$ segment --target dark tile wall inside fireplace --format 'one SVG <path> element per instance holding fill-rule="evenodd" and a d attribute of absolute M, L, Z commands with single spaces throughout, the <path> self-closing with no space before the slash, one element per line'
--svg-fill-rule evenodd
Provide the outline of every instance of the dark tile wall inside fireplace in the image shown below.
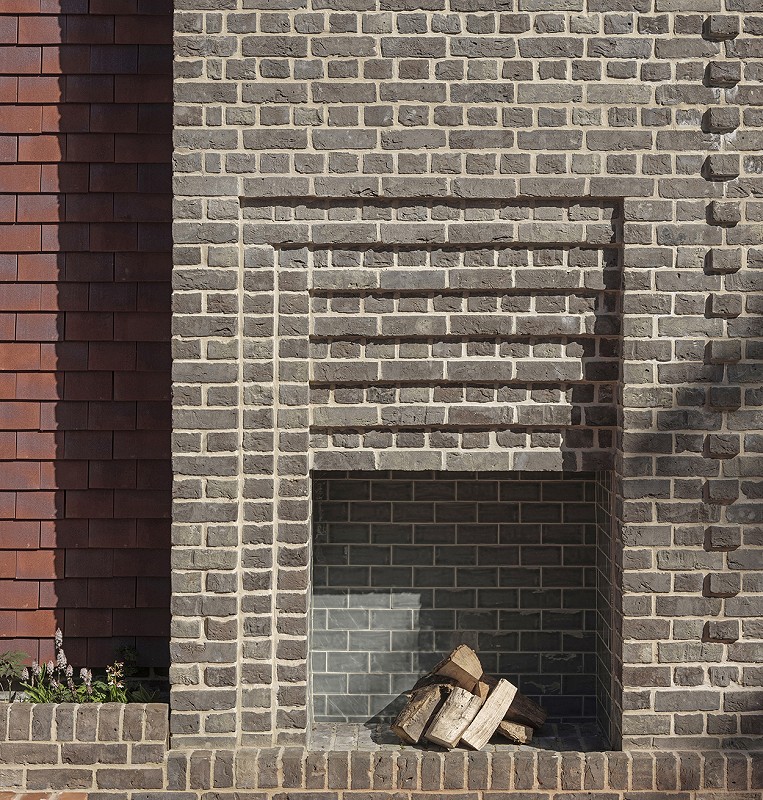
<path fill-rule="evenodd" d="M 528 695 L 542 702 L 554 722 L 589 722 L 596 718 L 597 634 L 597 544 L 596 475 L 592 473 L 383 473 L 315 473 L 313 485 L 313 601 L 311 645 L 313 709 L 316 721 L 362 722 L 388 719 L 400 707 L 401 695 L 450 648 L 465 641 L 478 651 L 486 671 L 512 680 Z"/>

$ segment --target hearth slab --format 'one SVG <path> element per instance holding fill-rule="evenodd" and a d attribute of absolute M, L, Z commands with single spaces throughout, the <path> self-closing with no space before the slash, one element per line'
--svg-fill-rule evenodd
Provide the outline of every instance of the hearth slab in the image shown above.
<path fill-rule="evenodd" d="M 410 745 L 401 743 L 386 723 L 357 723 L 330 722 L 313 724 L 310 746 L 311 751 L 336 751 L 349 750 L 370 751 L 389 750 L 394 751 L 411 750 L 443 752 L 443 748 L 432 745 Z M 595 723 L 578 724 L 547 724 L 536 734 L 531 745 L 514 745 L 495 736 L 483 750 L 488 752 L 521 751 L 527 752 L 540 750 L 560 752 L 601 752 L 607 749 L 605 741 Z"/>

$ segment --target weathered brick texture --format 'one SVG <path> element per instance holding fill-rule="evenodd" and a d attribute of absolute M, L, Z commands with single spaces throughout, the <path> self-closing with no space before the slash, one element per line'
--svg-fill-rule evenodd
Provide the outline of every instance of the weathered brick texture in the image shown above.
<path fill-rule="evenodd" d="M 167 782 L 164 770 L 168 744 L 168 721 L 167 706 L 163 704 L 54 704 L 1 703 L 0 708 L 0 789 L 8 787 L 20 790 L 42 791 L 159 789 Z"/>
<path fill-rule="evenodd" d="M 383 219 L 378 223 L 348 221 L 340 227 L 330 224 L 330 209 L 310 215 L 328 221 L 302 225 L 306 239 L 320 245 L 311 255 L 305 247 L 281 252 L 278 266 L 293 270 L 306 262 L 310 287 L 310 443 L 316 468 L 341 468 L 343 460 L 372 463 L 381 469 L 403 469 L 415 464 L 421 469 L 467 470 L 474 468 L 537 470 L 592 469 L 612 466 L 617 418 L 616 388 L 620 367 L 620 256 L 621 222 L 619 209 L 610 204 L 482 203 L 478 223 L 468 203 L 418 205 L 402 201 L 396 210 L 365 203 L 354 219 Z M 305 300 L 291 291 L 281 293 L 280 312 L 295 327 Z M 385 243 L 381 249 L 347 251 L 363 237 Z M 503 244 L 486 247 L 485 242 L 522 242 L 521 248 Z M 428 220 L 428 224 L 407 224 L 407 219 Z M 415 250 L 395 248 L 415 243 Z"/>
<path fill-rule="evenodd" d="M 155 800 L 169 796 L 192 800 L 213 796 L 234 798 L 243 795 L 260 800 L 320 798 L 326 800 L 418 800 L 445 796 L 479 800 L 505 800 L 508 796 L 538 800 L 651 800 L 667 797 L 683 800 L 759 800 L 763 794 L 763 762 L 758 754 L 730 751 L 599 753 L 519 751 L 465 753 L 373 748 L 310 750 L 298 748 L 167 750 L 167 706 L 132 706 L 109 705 L 82 707 L 75 712 L 70 706 L 0 706 L 0 799 L 5 800 L 39 800 L 50 795 L 57 800 L 81 800 L 85 795 L 106 798 L 140 797 Z"/>
<path fill-rule="evenodd" d="M 107 793 L 252 789 L 251 797 L 318 791 L 337 798 L 397 790 L 406 799 L 422 790 L 484 799 L 519 790 L 541 798 L 734 795 L 761 800 L 761 658 L 761 329 L 761 21 L 756 2 L 742 0 L 176 0 L 173 611 L 171 653 L 173 751 L 136 770 L 133 752 L 112 765 L 83 763 L 94 754 L 74 749 L 67 763 L 41 727 L 9 743 L 11 765 L 0 768 L 3 782 L 27 790 L 85 789 Z M 0 620 L 19 644 L 50 635 L 61 609 L 74 660 L 104 660 L 115 636 L 131 640 L 166 612 L 161 549 L 168 499 L 166 434 L 166 210 L 168 67 L 168 8 L 143 2 L 5 0 L 0 18 L 3 53 L 0 90 L 13 106 L 2 117 L 0 176 L 15 199 L 2 201 L 3 281 L 3 406 L 2 562 L 15 598 Z M 612 743 L 628 753 L 369 754 L 308 751 L 313 470 L 479 472 L 601 469 L 597 615 L 599 686 Z"/>
<path fill-rule="evenodd" d="M 311 470 L 431 470 L 582 469 L 586 458 L 608 458 L 609 556 L 598 577 L 621 591 L 620 600 L 600 610 L 612 656 L 599 678 L 613 699 L 609 732 L 628 747 L 747 747 L 761 731 L 755 673 L 761 654 L 760 575 L 760 268 L 761 28 L 755 4 L 744 0 L 500 1 L 233 0 L 212 6 L 203 0 L 179 0 L 176 18 L 176 395 L 175 614 L 173 626 L 174 734 L 186 745 L 303 743 L 308 725 Z M 592 298 L 616 325 L 590 330 Z M 654 765 L 650 754 L 632 762 L 637 787 Z M 660 766 L 660 791 L 671 791 L 676 770 Z M 579 250 L 602 253 L 602 262 L 574 262 Z M 617 251 L 617 269 L 598 270 L 610 250 Z M 577 282 L 583 274 L 605 276 L 603 283 Z M 588 218 L 594 208 L 618 213 Z M 566 407 L 570 385 L 579 396 Z"/>
<path fill-rule="evenodd" d="M 169 340 L 170 308 L 171 2 L 101 2 L 97 0 L 3 0 L 0 9 L 0 423 L 0 650 L 19 649 L 45 661 L 52 656 L 52 638 L 57 625 L 63 629 L 67 654 L 74 664 L 94 666 L 112 662 L 116 646 L 137 644 L 145 665 L 166 666 L 169 618 L 170 412 Z"/>

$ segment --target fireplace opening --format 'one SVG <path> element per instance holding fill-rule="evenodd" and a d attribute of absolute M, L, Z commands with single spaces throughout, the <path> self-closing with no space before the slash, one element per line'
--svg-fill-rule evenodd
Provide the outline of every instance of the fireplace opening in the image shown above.
<path fill-rule="evenodd" d="M 464 641 L 478 652 L 486 672 L 509 679 L 549 712 L 541 737 L 573 732 L 596 737 L 606 745 L 612 675 L 611 611 L 614 606 L 608 503 L 608 473 L 323 472 L 313 475 L 313 578 L 311 652 L 312 715 L 318 729 L 325 723 L 383 729 L 402 707 L 405 692 L 447 652 Z"/>

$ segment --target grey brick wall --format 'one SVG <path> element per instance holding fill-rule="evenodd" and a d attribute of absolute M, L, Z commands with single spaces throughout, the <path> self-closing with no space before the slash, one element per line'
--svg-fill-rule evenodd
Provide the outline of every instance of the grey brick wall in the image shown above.
<path fill-rule="evenodd" d="M 610 554 L 596 565 L 600 583 L 622 587 L 622 599 L 601 610 L 598 648 L 611 652 L 612 674 L 600 673 L 600 706 L 626 747 L 747 747 L 760 733 L 758 666 L 763 640 L 760 624 L 760 418 L 761 114 L 761 31 L 758 4 L 749 0 L 564 0 L 394 0 L 176 0 L 175 470 L 172 730 L 178 744 L 202 747 L 302 743 L 307 731 L 312 470 L 544 470 L 613 468 L 613 477 L 599 488 L 611 512 Z M 621 324 L 613 331 L 586 329 L 591 300 Z M 574 327 L 534 333 L 525 326 L 549 315 Z M 565 284 L 563 275 L 579 278 L 619 274 L 617 284 Z M 618 374 L 592 378 L 590 371 L 617 362 Z M 610 249 L 618 252 L 618 270 L 602 269 Z M 602 261 L 575 261 L 581 251 Z M 570 219 L 581 210 L 597 218 Z"/>
<path fill-rule="evenodd" d="M 322 750 L 289 747 L 191 750 L 167 747 L 167 707 L 163 705 L 40 705 L 0 703 L 0 789 L 4 797 L 35 800 L 42 795 L 79 800 L 92 796 L 113 800 L 131 796 L 154 798 L 180 795 L 188 800 L 198 800 L 209 796 L 242 794 L 261 800 L 276 796 L 307 796 L 329 800 L 356 800 L 360 795 L 414 800 L 456 793 L 469 800 L 497 800 L 508 792 L 545 800 L 597 798 L 604 800 L 629 800 L 671 796 L 695 800 L 711 797 L 735 800 L 758 798 L 763 787 L 763 760 L 759 754 L 735 751 L 679 752 L 554 752 L 535 750 L 467 753 L 460 749 L 446 753 L 405 748 L 389 749 L 368 742 L 353 749 L 338 746 Z"/>
<path fill-rule="evenodd" d="M 22 791 L 51 793 L 79 790 L 69 796 L 84 797 L 89 793 L 124 793 L 137 788 L 148 790 L 162 788 L 166 782 L 165 766 L 168 752 L 168 708 L 166 704 L 86 704 L 12 703 L 0 702 L 0 788 L 14 791 L 1 793 L 9 798 Z"/>
<path fill-rule="evenodd" d="M 532 473 L 317 473 L 313 480 L 313 537 L 312 687 L 314 719 L 366 722 L 371 718 L 389 719 L 400 707 L 400 696 L 447 651 L 464 641 L 476 648 L 486 671 L 515 681 L 526 695 L 542 700 L 552 722 L 587 722 L 595 719 L 597 613 L 597 537 L 596 482 L 590 473 L 539 475 Z"/>
<path fill-rule="evenodd" d="M 482 202 L 478 208 L 464 203 L 358 204 L 345 209 L 342 228 L 319 221 L 304 225 L 311 241 L 325 237 L 325 228 L 342 234 L 344 244 L 283 252 L 282 262 L 306 261 L 310 269 L 310 441 L 316 467 L 364 458 L 382 468 L 404 468 L 414 463 L 422 469 L 592 469 L 611 466 L 617 420 L 616 389 L 620 366 L 620 251 L 620 209 L 612 204 Z M 356 228 L 368 229 L 372 241 L 411 242 L 423 228 L 429 241 L 406 247 L 358 248 Z M 329 210 L 310 210 L 321 221 L 331 216 Z M 494 244 L 519 240 L 522 246 Z"/>

